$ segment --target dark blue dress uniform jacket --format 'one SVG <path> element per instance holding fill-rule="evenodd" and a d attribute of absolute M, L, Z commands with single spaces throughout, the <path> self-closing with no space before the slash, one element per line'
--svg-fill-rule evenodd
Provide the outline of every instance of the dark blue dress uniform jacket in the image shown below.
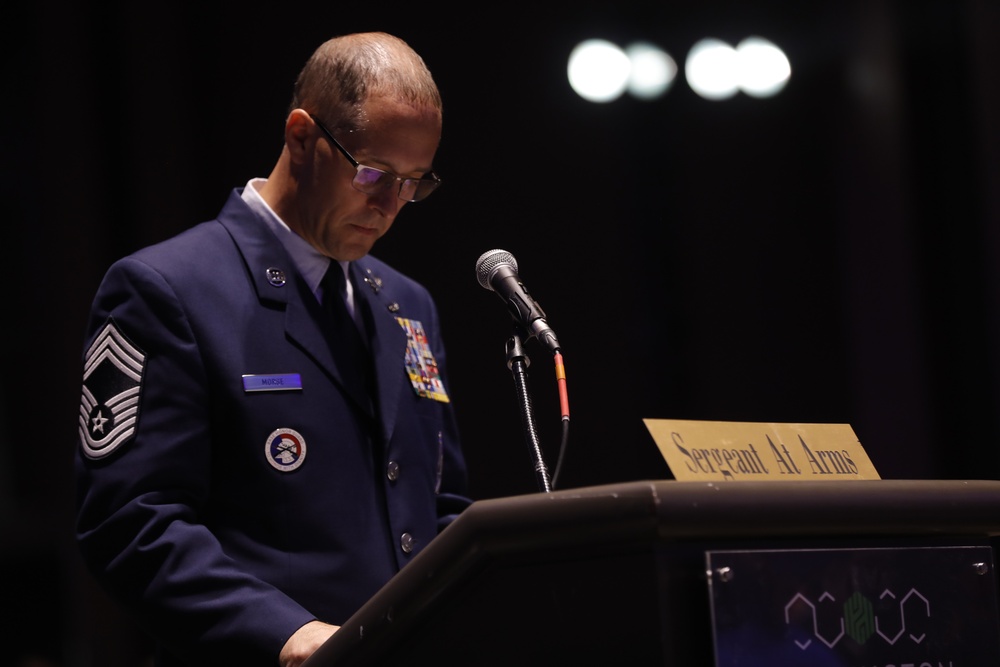
<path fill-rule="evenodd" d="M 78 541 L 90 569 L 112 594 L 134 611 L 138 621 L 158 638 L 163 664 L 275 665 L 282 644 L 297 628 L 313 618 L 340 625 L 467 506 L 464 465 L 451 403 L 419 395 L 403 365 L 408 338 L 397 317 L 421 323 L 446 391 L 445 356 L 436 308 L 425 288 L 371 256 L 351 264 L 357 304 L 368 312 L 377 382 L 376 412 L 360 388 L 346 385 L 331 354 L 331 323 L 271 230 L 246 206 L 236 189 L 217 218 L 113 264 L 99 289 L 89 323 L 77 465 Z M 247 392 L 242 376 L 287 377 L 298 374 L 300 388 Z M 292 448 L 284 458 L 276 442 Z"/>

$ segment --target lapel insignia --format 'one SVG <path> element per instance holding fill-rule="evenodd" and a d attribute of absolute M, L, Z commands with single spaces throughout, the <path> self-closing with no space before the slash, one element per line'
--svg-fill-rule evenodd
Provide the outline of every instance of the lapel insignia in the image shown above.
<path fill-rule="evenodd" d="M 273 267 L 269 267 L 266 271 L 266 276 L 269 283 L 275 287 L 283 287 L 286 283 L 286 277 L 285 272 L 281 269 Z"/>
<path fill-rule="evenodd" d="M 375 294 L 378 294 L 382 286 L 382 280 L 372 272 L 371 268 L 366 268 L 364 271 L 364 282 L 372 289 Z"/>
<path fill-rule="evenodd" d="M 139 399 L 146 357 L 144 353 L 124 336 L 113 319 L 110 319 L 87 351 L 85 356 L 79 424 L 79 432 L 84 454 L 91 459 L 100 459 L 110 454 L 133 437 L 139 413 Z"/>

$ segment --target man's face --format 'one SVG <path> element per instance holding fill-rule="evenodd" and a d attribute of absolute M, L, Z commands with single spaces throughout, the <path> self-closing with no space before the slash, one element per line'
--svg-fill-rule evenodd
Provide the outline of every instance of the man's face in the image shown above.
<path fill-rule="evenodd" d="M 336 260 L 353 261 L 366 255 L 377 240 L 388 231 L 405 202 L 398 198 L 398 183 L 376 194 L 364 194 L 351 185 L 357 170 L 326 137 L 320 127 L 314 125 L 316 139 L 311 179 L 301 185 L 297 202 L 296 232 L 323 254 Z M 336 137 L 360 164 L 384 170 L 404 178 L 419 178 L 430 172 L 441 134 L 440 114 L 431 109 L 417 109 L 396 101 L 380 97 L 371 99 L 365 105 L 363 129 L 352 133 L 339 133 Z"/>

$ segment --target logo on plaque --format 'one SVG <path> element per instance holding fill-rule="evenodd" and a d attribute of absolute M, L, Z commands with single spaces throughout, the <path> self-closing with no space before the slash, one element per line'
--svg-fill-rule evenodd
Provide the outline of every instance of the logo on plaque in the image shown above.
<path fill-rule="evenodd" d="M 716 667 L 741 667 L 747 665 L 781 665 L 785 667 L 879 667 L 911 665 L 918 667 L 952 667 L 1000 664 L 1000 633 L 992 548 L 983 546 L 840 549 L 800 549 L 749 551 L 707 551 Z"/>

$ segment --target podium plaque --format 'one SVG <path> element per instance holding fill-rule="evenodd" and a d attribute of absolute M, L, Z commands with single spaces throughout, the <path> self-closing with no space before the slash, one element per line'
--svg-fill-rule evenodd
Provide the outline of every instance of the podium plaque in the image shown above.
<path fill-rule="evenodd" d="M 707 553 L 716 667 L 756 665 L 855 667 L 862 665 L 1000 665 L 1000 626 L 993 552 L 988 545 L 921 548 L 712 551 Z"/>

